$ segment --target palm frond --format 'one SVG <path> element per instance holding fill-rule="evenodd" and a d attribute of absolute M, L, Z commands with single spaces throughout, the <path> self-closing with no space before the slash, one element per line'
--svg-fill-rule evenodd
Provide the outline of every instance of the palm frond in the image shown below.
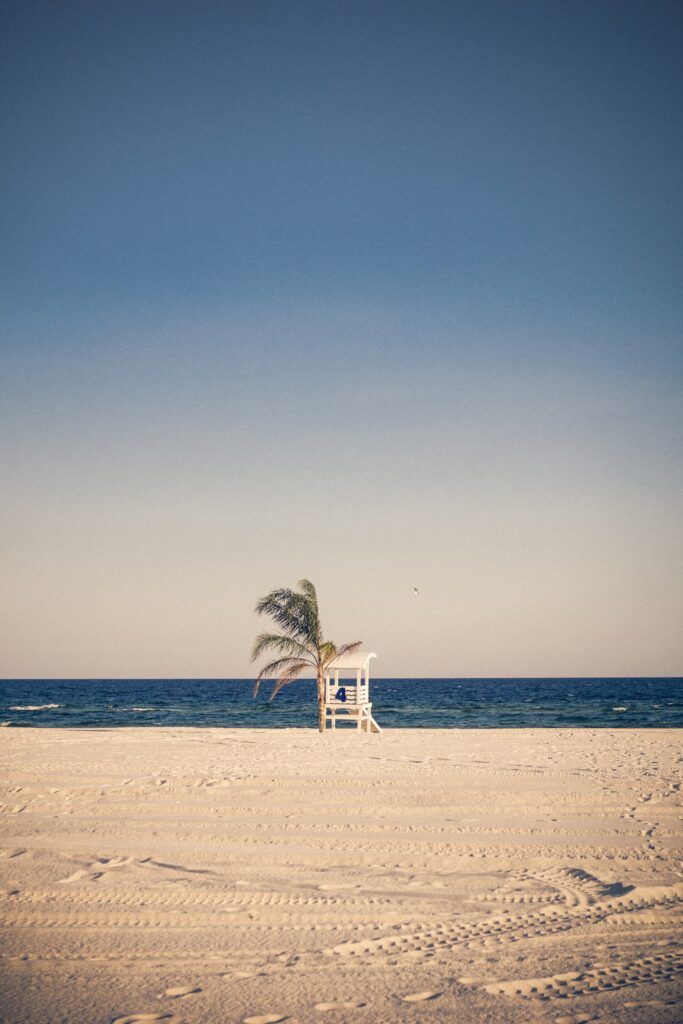
<path fill-rule="evenodd" d="M 295 592 L 290 588 L 276 588 L 264 597 L 259 600 L 255 607 L 256 614 L 270 613 L 270 605 L 280 606 L 286 604 Z"/>
<path fill-rule="evenodd" d="M 288 636 L 312 643 L 317 644 L 320 632 L 318 618 L 317 603 L 314 590 L 311 598 L 310 590 L 305 594 L 294 591 L 288 588 L 280 588 L 271 592 L 258 602 L 255 609 L 258 614 L 267 614 L 279 625 Z"/>
<path fill-rule="evenodd" d="M 362 645 L 362 641 L 357 641 L 355 642 L 347 643 L 340 646 L 337 650 L 337 655 L 338 657 L 342 656 L 346 654 L 352 653 L 358 649 Z"/>
<path fill-rule="evenodd" d="M 294 657 L 283 657 L 274 660 L 269 663 L 259 672 L 255 682 L 253 696 L 258 694 L 260 685 L 263 680 L 267 678 L 272 678 L 286 673 L 296 666 L 298 674 L 306 668 L 316 667 L 312 662 L 305 661 Z"/>
<path fill-rule="evenodd" d="M 275 684 L 272 692 L 268 701 L 272 701 L 279 691 L 286 685 L 296 680 L 305 669 L 309 667 L 308 663 L 302 662 L 301 663 L 292 665 L 291 668 L 281 673 Z"/>
<path fill-rule="evenodd" d="M 297 624 L 292 612 L 292 606 L 295 596 L 295 592 L 287 588 L 281 588 L 272 591 L 258 602 L 255 607 L 256 614 L 266 614 L 271 618 L 289 634 L 296 630 Z"/>
<path fill-rule="evenodd" d="M 256 639 L 250 660 L 254 661 L 263 653 L 267 651 L 275 651 L 293 657 L 310 657 L 311 653 L 306 646 L 293 638 L 280 634 L 260 633 Z"/>
<path fill-rule="evenodd" d="M 348 643 L 338 646 L 330 641 L 322 644 L 319 651 L 320 663 L 325 669 L 337 658 L 350 653 L 356 650 L 362 645 L 362 641 Z"/>
<path fill-rule="evenodd" d="M 318 647 L 318 659 L 321 666 L 325 666 L 338 655 L 337 646 L 331 641 L 325 641 Z"/>
<path fill-rule="evenodd" d="M 316 589 L 312 583 L 306 579 L 301 579 L 298 584 L 305 599 L 305 604 L 304 611 L 307 631 L 317 646 L 322 642 L 322 631 L 320 622 L 318 602 Z"/>

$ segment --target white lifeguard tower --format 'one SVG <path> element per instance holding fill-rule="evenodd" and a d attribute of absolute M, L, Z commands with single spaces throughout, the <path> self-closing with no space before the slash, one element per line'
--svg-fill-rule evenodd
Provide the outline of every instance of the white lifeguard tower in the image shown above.
<path fill-rule="evenodd" d="M 358 730 L 369 732 L 381 733 L 381 729 L 372 716 L 372 705 L 369 699 L 369 662 L 377 654 L 361 651 L 341 656 L 333 660 L 328 667 L 325 678 L 325 724 L 329 716 L 331 728 L 335 730 L 338 714 L 341 721 L 350 721 L 356 724 Z"/>

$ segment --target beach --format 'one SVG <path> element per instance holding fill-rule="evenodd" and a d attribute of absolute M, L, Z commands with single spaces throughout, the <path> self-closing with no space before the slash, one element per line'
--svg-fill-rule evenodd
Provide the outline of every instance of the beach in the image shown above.
<path fill-rule="evenodd" d="M 0 877 L 1 960 L 4 1024 L 101 1024 L 161 1020 L 169 1024 L 230 1024 L 248 1020 L 364 1024 L 379 1022 L 515 1022 L 672 1024 L 683 1016 L 683 830 L 680 729 L 400 729 L 369 736 L 344 728 L 321 735 L 310 729 L 130 728 L 118 729 L 3 729 L 2 734 Z"/>

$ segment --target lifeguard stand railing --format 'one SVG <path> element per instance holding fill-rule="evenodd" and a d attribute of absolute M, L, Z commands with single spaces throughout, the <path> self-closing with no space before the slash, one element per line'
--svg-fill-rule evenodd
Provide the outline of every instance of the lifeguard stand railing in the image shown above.
<path fill-rule="evenodd" d="M 355 724 L 358 730 L 381 733 L 381 729 L 372 716 L 372 706 L 369 695 L 369 660 L 377 656 L 373 653 L 360 651 L 335 659 L 328 668 L 325 680 L 325 723 L 329 719 L 332 730 L 336 728 L 337 719 Z"/>

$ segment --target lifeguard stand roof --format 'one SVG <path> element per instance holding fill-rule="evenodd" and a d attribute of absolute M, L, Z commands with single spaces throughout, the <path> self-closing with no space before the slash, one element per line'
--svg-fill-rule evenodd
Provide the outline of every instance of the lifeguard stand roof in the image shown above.
<path fill-rule="evenodd" d="M 333 671 L 344 670 L 364 670 L 368 668 L 370 659 L 377 657 L 376 653 L 359 650 L 352 653 L 340 656 L 335 659 L 329 664 L 328 669 Z"/>

